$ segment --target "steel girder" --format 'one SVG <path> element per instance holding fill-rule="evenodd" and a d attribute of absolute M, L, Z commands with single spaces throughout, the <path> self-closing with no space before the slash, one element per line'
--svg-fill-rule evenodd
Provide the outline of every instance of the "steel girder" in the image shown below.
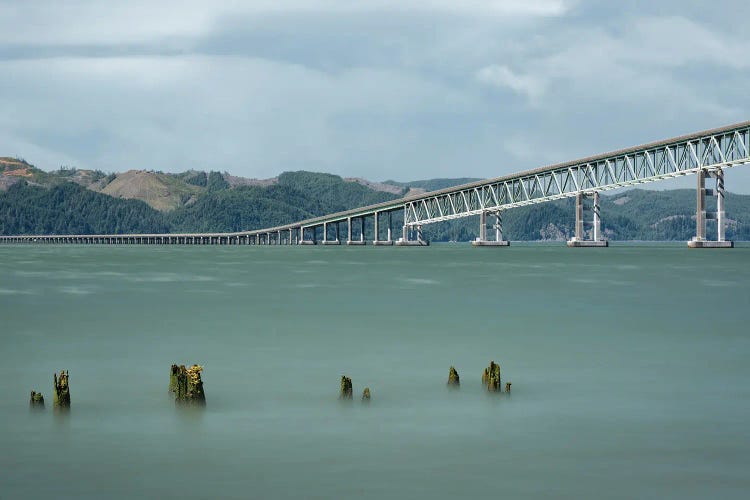
<path fill-rule="evenodd" d="M 750 124 L 746 123 L 731 128 L 718 129 L 699 135 L 690 136 L 621 151 L 566 164 L 558 165 L 445 190 L 404 202 L 405 225 L 414 226 L 444 221 L 494 211 L 501 210 L 575 196 L 579 192 L 603 191 L 697 173 L 701 169 L 712 170 L 750 163 Z"/>

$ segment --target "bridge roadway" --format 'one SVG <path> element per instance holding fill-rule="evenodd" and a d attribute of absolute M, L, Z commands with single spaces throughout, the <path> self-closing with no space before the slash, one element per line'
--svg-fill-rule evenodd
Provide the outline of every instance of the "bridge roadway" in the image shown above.
<path fill-rule="evenodd" d="M 505 176 L 462 185 L 264 229 L 226 233 L 74 235 L 32 235 L 0 236 L 0 243 L 63 244 L 146 244 L 229 245 L 312 244 L 337 245 L 342 243 L 341 226 L 346 228 L 346 245 L 366 245 L 366 220 L 370 221 L 373 245 L 421 246 L 429 244 L 422 236 L 423 225 L 476 215 L 480 216 L 479 238 L 473 244 L 479 246 L 508 246 L 502 232 L 502 212 L 512 208 L 571 197 L 576 197 L 576 217 L 575 236 L 568 242 L 568 246 L 607 246 L 607 241 L 602 237 L 599 192 L 687 175 L 697 175 L 696 200 L 696 236 L 687 244 L 691 247 L 732 247 L 732 242 L 725 240 L 724 169 L 750 163 L 750 121 L 736 124 Z M 404 212 L 401 236 L 394 241 L 392 214 L 398 211 Z M 487 216 L 495 217 L 493 240 L 487 237 Z M 716 238 L 707 238 L 707 223 L 716 221 Z M 707 211 L 706 196 L 716 196 L 716 211 Z M 706 179 L 715 179 L 715 188 L 706 188 Z M 584 219 L 586 211 L 591 211 L 591 220 Z"/>

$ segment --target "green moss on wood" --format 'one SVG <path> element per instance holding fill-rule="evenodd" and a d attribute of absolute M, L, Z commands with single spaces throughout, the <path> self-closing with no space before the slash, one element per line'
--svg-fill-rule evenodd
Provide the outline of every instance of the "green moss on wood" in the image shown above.
<path fill-rule="evenodd" d="M 458 373 L 454 366 L 451 366 L 449 370 L 449 375 L 447 385 L 450 387 L 459 387 L 460 385 L 460 378 Z"/>
<path fill-rule="evenodd" d="M 501 379 L 501 375 L 500 366 L 493 361 L 491 361 L 489 366 L 484 370 L 482 378 L 482 382 L 487 386 L 488 391 L 495 392 L 502 392 Z"/>
<path fill-rule="evenodd" d="M 190 368 L 186 368 L 185 365 L 172 365 L 170 372 L 170 389 L 175 395 L 175 403 L 179 406 L 205 406 L 206 403 L 202 380 L 200 375 L 203 370 L 202 366 L 193 364 Z"/>
<path fill-rule="evenodd" d="M 53 408 L 58 409 L 70 409 L 69 375 L 67 371 L 61 370 L 59 377 L 56 373 L 53 375 L 54 389 L 54 393 Z"/>
<path fill-rule="evenodd" d="M 342 374 L 341 378 L 339 399 L 352 399 L 353 395 L 352 383 L 352 379 Z"/>
<path fill-rule="evenodd" d="M 30 396 L 30 407 L 33 409 L 44 409 L 44 399 L 42 394 L 38 392 L 32 390 Z"/>

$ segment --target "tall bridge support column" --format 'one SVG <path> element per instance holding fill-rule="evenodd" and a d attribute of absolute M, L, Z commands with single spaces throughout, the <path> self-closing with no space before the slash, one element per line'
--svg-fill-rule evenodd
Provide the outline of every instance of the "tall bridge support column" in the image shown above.
<path fill-rule="evenodd" d="M 600 217 L 600 201 L 598 191 L 591 192 L 593 193 L 577 192 L 576 197 L 575 213 L 576 211 L 575 236 L 567 242 L 567 246 L 572 247 L 608 247 L 608 241 L 602 238 L 601 234 Z M 591 224 L 591 239 L 586 238 L 584 215 L 584 201 L 588 197 L 593 199 L 592 211 L 593 217 Z"/>
<path fill-rule="evenodd" d="M 311 228 L 313 232 L 313 237 L 312 241 L 310 240 L 306 240 L 305 237 L 305 228 L 301 226 L 300 231 L 300 237 L 299 244 L 302 245 L 314 245 L 315 243 L 315 228 L 313 227 Z"/>
<path fill-rule="evenodd" d="M 359 240 L 354 240 L 352 235 L 353 231 L 353 220 L 350 216 L 348 219 L 348 236 L 347 245 L 361 246 L 366 244 L 364 237 L 364 216 L 359 217 L 360 227 L 360 236 Z"/>
<path fill-rule="evenodd" d="M 340 245 L 339 234 L 339 223 L 334 221 L 335 236 L 335 240 L 328 240 L 328 224 L 323 222 L 323 238 L 322 245 Z"/>
<path fill-rule="evenodd" d="M 423 238 L 422 229 L 421 225 L 416 226 L 417 238 L 416 240 L 410 240 L 409 238 L 410 226 L 404 224 L 403 229 L 403 236 L 398 240 L 394 243 L 398 246 L 429 246 L 429 242 Z"/>
<path fill-rule="evenodd" d="M 724 174 L 722 169 L 717 169 L 713 171 L 702 170 L 697 174 L 696 219 L 696 236 L 688 242 L 688 248 L 733 248 L 733 241 L 725 240 L 725 220 L 724 199 L 725 195 L 724 182 Z M 717 240 L 707 240 L 707 220 L 716 220 L 717 226 Z M 706 210 L 706 196 L 716 196 L 716 212 L 710 212 Z M 705 181 L 707 177 L 713 177 L 716 181 L 716 185 L 714 190 L 705 188 Z"/>
<path fill-rule="evenodd" d="M 486 220 L 487 212 L 480 212 L 480 226 L 479 237 L 474 241 L 472 241 L 472 246 L 492 246 L 505 247 L 510 245 L 510 241 L 503 240 L 502 225 L 502 216 L 501 211 L 498 210 L 493 213 L 496 219 L 496 223 L 493 227 L 495 230 L 495 240 L 493 241 L 487 239 L 487 222 Z"/>
<path fill-rule="evenodd" d="M 388 236 L 387 240 L 379 240 L 379 212 L 375 212 L 374 217 L 374 233 L 373 246 L 389 246 L 393 245 L 393 241 L 391 239 L 390 212 L 388 212 L 389 223 L 388 228 Z"/>

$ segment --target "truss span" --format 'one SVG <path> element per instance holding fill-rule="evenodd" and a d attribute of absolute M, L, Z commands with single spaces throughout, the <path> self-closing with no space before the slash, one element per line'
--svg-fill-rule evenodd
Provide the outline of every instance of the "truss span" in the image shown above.
<path fill-rule="evenodd" d="M 692 174 L 750 163 L 750 122 L 743 123 L 575 161 L 447 189 L 404 200 L 404 217 L 406 226 L 417 226 L 575 196 L 579 193 L 603 191 Z"/>

